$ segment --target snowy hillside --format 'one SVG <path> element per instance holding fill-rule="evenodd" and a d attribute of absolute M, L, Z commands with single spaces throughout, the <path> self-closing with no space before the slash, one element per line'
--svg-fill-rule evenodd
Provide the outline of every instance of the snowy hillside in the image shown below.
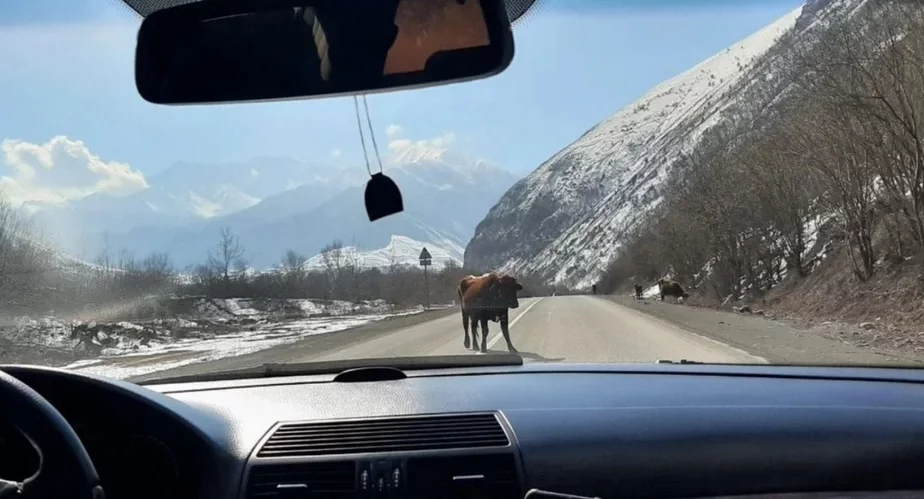
<path fill-rule="evenodd" d="M 465 251 L 465 264 L 477 268 L 501 268 L 543 277 L 551 282 L 584 287 L 597 280 L 607 264 L 618 251 L 621 236 L 661 201 L 660 188 L 679 156 L 693 149 L 706 131 L 737 116 L 761 111 L 749 107 L 756 91 L 766 99 L 764 84 L 774 79 L 773 48 L 782 37 L 790 36 L 802 11 L 801 7 L 679 76 L 661 84 L 640 99 L 594 127 L 573 143 L 555 155 L 510 190 L 479 225 L 475 236 Z M 783 91 L 777 85 L 768 83 L 775 92 Z"/>
<path fill-rule="evenodd" d="M 357 266 L 364 268 L 376 268 L 385 269 L 394 266 L 408 266 L 417 267 L 419 263 L 418 258 L 422 249 L 426 247 L 432 258 L 432 270 L 440 270 L 450 262 L 458 266 L 462 264 L 463 247 L 456 245 L 450 245 L 444 248 L 433 244 L 418 241 L 402 236 L 393 236 L 386 247 L 367 251 L 362 251 L 352 247 L 344 247 L 342 251 L 345 259 L 352 262 L 357 262 Z M 308 270 L 325 270 L 324 257 L 319 254 L 308 260 L 305 265 Z"/>

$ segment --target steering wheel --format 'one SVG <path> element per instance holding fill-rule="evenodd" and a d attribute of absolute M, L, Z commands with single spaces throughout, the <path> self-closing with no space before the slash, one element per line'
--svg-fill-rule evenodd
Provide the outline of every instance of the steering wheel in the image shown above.
<path fill-rule="evenodd" d="M 45 399 L 30 387 L 7 373 L 0 371 L 0 405 L 8 422 L 14 425 L 24 433 L 36 448 L 40 456 L 40 466 L 36 474 L 20 482 L 0 479 L 0 499 L 16 498 L 59 498 L 104 499 L 104 494 L 95 468 L 86 450 L 74 430 L 59 412 Z"/>

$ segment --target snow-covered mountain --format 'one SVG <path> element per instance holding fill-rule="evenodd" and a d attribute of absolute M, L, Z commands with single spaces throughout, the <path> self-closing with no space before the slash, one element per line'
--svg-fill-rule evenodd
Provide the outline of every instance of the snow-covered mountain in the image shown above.
<path fill-rule="evenodd" d="M 393 236 L 386 247 L 365 251 L 350 247 L 342 247 L 342 253 L 348 261 L 356 262 L 356 265 L 362 268 L 374 268 L 387 269 L 393 266 L 398 267 L 410 266 L 416 268 L 419 264 L 418 256 L 425 246 L 432 257 L 432 270 L 439 270 L 451 263 L 461 267 L 463 247 L 455 245 L 444 247 L 437 246 L 432 243 L 418 241 L 402 236 Z M 307 261 L 305 265 L 306 269 L 321 271 L 325 269 L 324 257 L 320 253 Z"/>
<path fill-rule="evenodd" d="M 287 157 L 260 157 L 238 163 L 212 164 L 178 163 L 148 178 L 148 188 L 128 196 L 121 197 L 98 193 L 59 207 L 27 207 L 33 218 L 45 232 L 54 236 L 65 251 L 81 253 L 84 248 L 74 248 L 75 244 L 100 233 L 122 233 L 143 228 L 156 230 L 200 224 L 254 207 L 266 198 L 299 188 L 306 190 L 313 189 L 311 196 L 305 196 L 302 200 L 303 209 L 311 203 L 320 204 L 332 195 L 359 181 L 361 176 L 316 164 L 303 162 Z"/>
<path fill-rule="evenodd" d="M 510 189 L 477 227 L 475 235 L 465 251 L 465 265 L 480 268 L 503 269 L 538 276 L 554 283 L 584 287 L 597 280 L 619 250 L 622 236 L 661 203 L 663 184 L 680 155 L 694 151 L 704 134 L 720 126 L 731 129 L 748 127 L 778 99 L 785 95 L 790 82 L 778 77 L 792 60 L 791 48 L 804 30 L 815 29 L 812 16 L 859 0 L 812 0 L 804 9 L 800 7 L 761 30 L 671 80 L 662 83 L 640 99 L 598 124 Z"/>
<path fill-rule="evenodd" d="M 287 209 L 293 214 L 244 226 L 233 223 L 260 205 L 228 218 L 213 221 L 197 235 L 182 234 L 167 248 L 171 253 L 192 261 L 200 261 L 205 253 L 214 243 L 221 226 L 229 226 L 238 233 L 253 265 L 263 267 L 278 263 L 285 250 L 290 248 L 308 254 L 314 254 L 335 240 L 365 251 L 386 247 L 396 235 L 431 244 L 449 251 L 456 247 L 460 251 L 471 237 L 477 224 L 516 179 L 509 172 L 487 162 L 467 157 L 449 149 L 438 152 L 431 148 L 426 155 L 389 158 L 386 173 L 400 186 L 406 211 L 374 222 L 368 220 L 364 205 L 364 185 L 349 187 L 313 209 Z M 276 199 L 270 198 L 261 203 L 275 203 Z"/>
<path fill-rule="evenodd" d="M 83 200 L 69 210 L 39 212 L 37 216 L 58 223 L 59 229 L 50 233 L 61 235 L 56 242 L 66 252 L 92 260 L 105 244 L 113 252 L 125 250 L 141 256 L 155 251 L 168 253 L 179 267 L 203 263 L 209 250 L 213 248 L 223 227 L 230 227 L 245 248 L 247 261 L 257 269 L 276 266 L 288 248 L 312 256 L 333 240 L 366 252 L 380 249 L 404 240 L 420 241 L 455 259 L 461 259 L 462 248 L 470 239 L 478 222 L 516 180 L 509 172 L 489 162 L 463 154 L 449 146 L 449 141 L 406 142 L 394 147 L 386 157 L 386 172 L 401 188 L 405 205 L 405 212 L 371 223 L 364 209 L 364 185 L 368 176 L 360 167 L 348 172 L 334 172 L 329 168 L 312 168 L 293 160 L 280 162 L 272 171 L 256 169 L 257 160 L 233 166 L 232 172 L 218 172 L 213 168 L 191 166 L 189 178 L 183 178 L 183 168 L 170 169 L 163 178 L 151 177 L 151 188 L 127 199 L 100 196 Z M 168 216 L 156 217 L 163 199 L 177 199 L 183 190 L 191 197 L 174 202 Z M 275 177 L 273 181 L 260 180 L 264 177 Z"/>

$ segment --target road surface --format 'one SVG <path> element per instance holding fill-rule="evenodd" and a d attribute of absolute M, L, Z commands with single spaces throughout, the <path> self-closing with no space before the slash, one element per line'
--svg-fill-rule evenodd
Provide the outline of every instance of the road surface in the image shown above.
<path fill-rule="evenodd" d="M 521 307 L 511 311 L 510 324 L 512 342 L 526 361 L 650 363 L 663 358 L 676 360 L 687 359 L 708 362 L 751 363 L 764 361 L 737 349 L 698 335 L 685 332 L 670 324 L 619 305 L 609 300 L 590 296 L 563 296 L 521 300 Z M 427 355 L 465 354 L 460 314 L 456 314 L 405 328 L 319 356 L 305 355 L 303 361 Z M 489 323 L 489 350 L 507 351 L 498 323 Z"/>
<path fill-rule="evenodd" d="M 669 322 L 621 305 L 603 297 L 589 296 L 562 296 L 522 299 L 520 308 L 510 311 L 511 339 L 525 362 L 632 363 L 650 363 L 663 359 L 726 363 L 766 363 L 764 358 L 702 335 L 687 331 Z M 135 381 L 167 376 L 177 376 L 258 366 L 265 363 L 285 363 L 396 357 L 477 354 L 464 348 L 461 316 L 457 308 L 393 320 L 386 320 L 351 330 L 310 337 L 300 342 L 249 354 L 189 365 L 134 378 Z M 506 352 L 506 346 L 497 323 L 489 323 L 489 351 Z"/>

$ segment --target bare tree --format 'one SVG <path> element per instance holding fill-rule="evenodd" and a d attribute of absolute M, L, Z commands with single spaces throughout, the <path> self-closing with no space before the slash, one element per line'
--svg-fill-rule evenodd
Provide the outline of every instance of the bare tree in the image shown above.
<path fill-rule="evenodd" d="M 362 259 L 353 245 L 348 251 L 344 251 L 342 273 L 346 288 L 348 289 L 349 297 L 354 303 L 359 303 L 362 298 L 362 284 L 363 276 Z"/>
<path fill-rule="evenodd" d="M 297 295 L 305 280 L 306 272 L 305 266 L 307 262 L 307 258 L 302 254 L 295 251 L 289 248 L 282 259 L 282 273 L 286 290 L 289 295 Z"/>
<path fill-rule="evenodd" d="M 336 240 L 321 249 L 322 262 L 327 270 L 334 273 L 339 274 L 344 262 L 344 253 L 342 241 Z"/>
<path fill-rule="evenodd" d="M 880 189 L 872 194 L 888 197 L 887 204 L 896 208 L 906 219 L 919 250 L 924 248 L 924 112 L 924 23 L 924 9 L 920 3 L 894 0 L 871 0 L 861 9 L 835 11 L 828 22 L 829 28 L 816 33 L 810 49 L 805 49 L 800 58 L 802 77 L 799 81 L 818 101 L 841 113 L 840 123 L 848 125 L 845 146 L 852 149 L 851 155 L 859 154 L 864 168 L 872 169 Z M 847 239 L 861 254 L 863 274 L 871 274 L 872 268 L 867 262 L 865 235 L 858 236 L 857 231 L 866 232 L 865 225 L 872 225 L 871 215 L 859 215 L 860 206 L 853 206 L 851 216 L 844 219 L 853 238 Z M 855 183 L 853 191 L 865 188 Z"/>
<path fill-rule="evenodd" d="M 217 276 L 221 281 L 226 290 L 229 288 L 233 273 L 233 270 L 238 269 L 244 265 L 244 248 L 240 243 L 238 238 L 229 227 L 223 227 L 220 231 L 219 239 L 214 249 L 208 252 L 208 266 L 211 270 L 213 275 Z"/>
<path fill-rule="evenodd" d="M 386 254 L 387 264 L 387 272 L 390 274 L 395 274 L 399 268 L 401 264 L 400 256 L 397 251 L 395 247 L 390 245 L 387 250 Z"/>
<path fill-rule="evenodd" d="M 47 251 L 42 250 L 36 242 L 37 235 L 31 225 L 0 195 L 0 306 L 9 305 L 13 300 L 22 303 L 41 286 L 40 278 L 50 267 L 47 258 Z"/>
<path fill-rule="evenodd" d="M 296 280 L 301 280 L 305 273 L 305 266 L 307 259 L 304 255 L 295 251 L 295 250 L 290 249 L 286 251 L 282 261 L 283 274 Z"/>

